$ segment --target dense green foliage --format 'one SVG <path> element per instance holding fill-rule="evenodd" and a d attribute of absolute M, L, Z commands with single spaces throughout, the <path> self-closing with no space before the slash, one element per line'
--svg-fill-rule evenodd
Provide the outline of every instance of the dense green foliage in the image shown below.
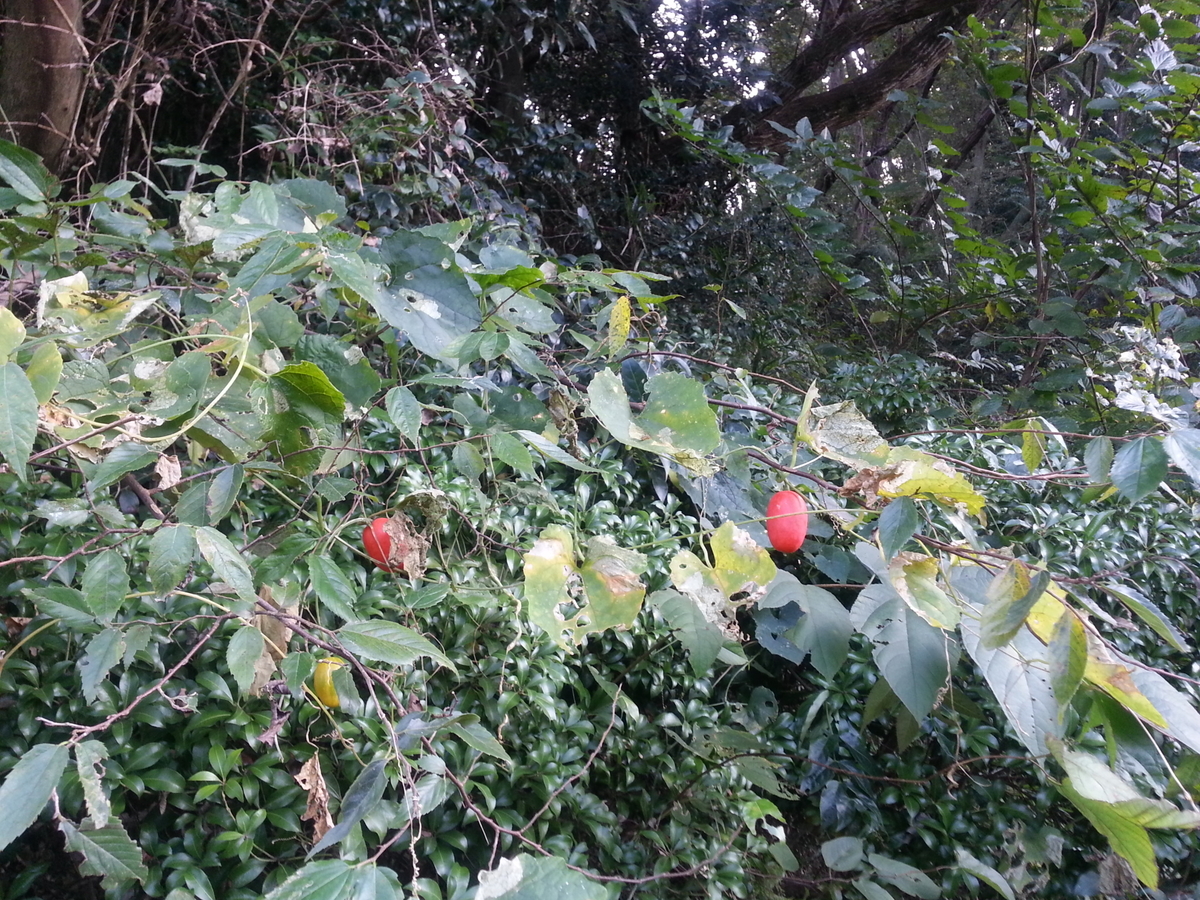
<path fill-rule="evenodd" d="M 965 14 L 944 67 L 833 134 L 804 119 L 760 129 L 745 104 L 754 84 L 783 69 L 794 34 L 822 34 L 815 9 L 713 4 L 670 13 L 654 5 L 434 5 L 425 15 L 351 0 L 289 18 L 270 4 L 213 4 L 186 34 L 108 17 L 93 65 L 124 72 L 126 49 L 186 40 L 202 62 L 147 106 L 115 80 L 90 102 L 107 116 L 93 133 L 145 135 L 93 154 L 73 182 L 56 179 L 32 153 L 1 142 L 0 473 L 0 898 L 55 896 L 70 851 L 90 888 L 113 897 L 433 897 L 1062 896 L 1196 888 L 1200 731 L 1194 676 L 1200 455 L 1195 171 L 1197 7 L 1180 0 L 1141 10 L 1066 0 Z M 814 513 L 800 554 L 769 554 L 763 519 L 772 491 L 801 490 Z M 359 538 L 376 517 L 389 516 L 396 572 L 373 566 Z M 863 59 L 906 47 L 908 20 L 873 42 Z M 330 656 L 337 700 L 318 699 L 313 673 Z"/>

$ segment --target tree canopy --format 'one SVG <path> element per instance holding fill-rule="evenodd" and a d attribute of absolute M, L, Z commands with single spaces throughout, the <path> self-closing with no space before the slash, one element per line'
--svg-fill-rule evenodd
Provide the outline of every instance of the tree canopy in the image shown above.
<path fill-rule="evenodd" d="M 4 897 L 437 898 L 1093 896 L 1196 891 L 1200 741 L 1195 649 L 1200 447 L 1196 64 L 1200 3 L 1057 0 L 863 0 L 394 4 L 380 0 L 54 5 L 5 0 L 0 73 L 0 561 L 0 880 Z"/>

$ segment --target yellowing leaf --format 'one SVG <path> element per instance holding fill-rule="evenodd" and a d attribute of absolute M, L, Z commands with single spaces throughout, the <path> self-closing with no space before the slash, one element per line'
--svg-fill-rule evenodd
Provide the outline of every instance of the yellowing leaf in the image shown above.
<path fill-rule="evenodd" d="M 609 330 L 607 342 L 608 346 L 607 351 L 610 359 L 623 350 L 630 332 L 631 316 L 630 299 L 629 295 L 621 295 L 613 306 L 609 319 Z"/>
<path fill-rule="evenodd" d="M 986 502 L 983 496 L 976 492 L 964 476 L 954 470 L 946 463 L 920 451 L 905 447 L 893 447 L 888 455 L 886 467 L 881 470 L 877 489 L 880 496 L 893 497 L 926 495 L 947 503 L 964 505 L 970 514 L 977 515 L 981 512 Z"/>

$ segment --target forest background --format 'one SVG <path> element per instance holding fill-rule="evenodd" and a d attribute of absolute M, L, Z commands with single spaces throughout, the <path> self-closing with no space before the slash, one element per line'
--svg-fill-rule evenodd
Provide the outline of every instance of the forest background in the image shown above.
<path fill-rule="evenodd" d="M 1200 738 L 1195 650 L 1200 449 L 1197 3 L 1052 0 L 579 0 L 143 2 L 3 0 L 0 62 L 0 599 L 0 897 L 423 898 L 1199 896 Z M 809 535 L 798 553 L 773 552 L 763 524 L 769 496 L 787 488 L 807 498 Z"/>

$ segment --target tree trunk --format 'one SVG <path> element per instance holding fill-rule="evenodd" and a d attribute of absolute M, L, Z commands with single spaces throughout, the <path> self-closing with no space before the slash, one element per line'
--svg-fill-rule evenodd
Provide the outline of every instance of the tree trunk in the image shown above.
<path fill-rule="evenodd" d="M 2 0 L 3 43 L 0 52 L 0 135 L 41 155 L 53 171 L 61 164 L 72 134 L 83 90 L 87 52 L 82 35 L 82 0 Z"/>

